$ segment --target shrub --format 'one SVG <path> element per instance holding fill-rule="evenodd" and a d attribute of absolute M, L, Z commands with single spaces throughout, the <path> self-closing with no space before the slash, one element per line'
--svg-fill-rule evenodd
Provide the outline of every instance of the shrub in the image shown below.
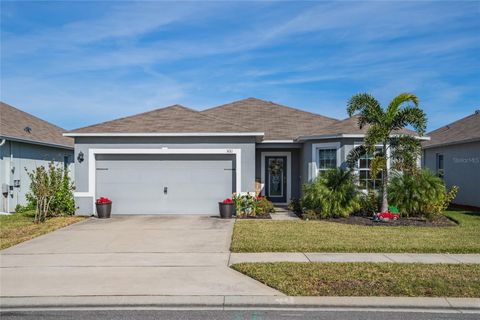
<path fill-rule="evenodd" d="M 52 161 L 47 168 L 40 166 L 31 172 L 27 173 L 30 178 L 30 192 L 26 195 L 28 203 L 27 207 L 33 207 L 36 209 L 35 216 L 35 222 L 39 222 L 44 221 L 47 217 L 64 214 L 73 214 L 75 209 L 74 205 L 73 190 L 73 186 L 68 175 L 68 171 L 64 170 L 60 167 L 55 166 Z"/>
<path fill-rule="evenodd" d="M 256 202 L 257 210 L 257 214 L 264 215 L 275 212 L 273 203 L 264 197 L 257 197 Z"/>
<path fill-rule="evenodd" d="M 303 210 L 302 211 L 302 207 L 300 199 L 294 198 L 292 198 L 288 204 L 288 209 L 298 215 L 301 215 Z"/>
<path fill-rule="evenodd" d="M 36 204 L 32 203 L 28 201 L 27 200 L 27 205 L 23 206 L 19 204 L 15 207 L 15 213 L 22 213 L 35 210 L 36 206 Z"/>
<path fill-rule="evenodd" d="M 360 209 L 360 201 L 358 192 L 353 180 L 353 176 L 351 171 L 345 171 L 339 168 L 335 168 L 325 172 L 321 175 L 312 183 L 304 186 L 304 195 L 301 201 L 302 208 L 309 212 L 309 218 L 318 218 L 345 217 Z"/>
<path fill-rule="evenodd" d="M 369 215 L 369 216 L 379 212 L 380 211 L 382 199 L 380 194 L 374 190 L 370 189 L 367 194 L 362 194 L 360 197 L 360 209 L 358 213 L 362 214 L 363 215 Z"/>
<path fill-rule="evenodd" d="M 397 173 L 390 179 L 388 189 L 389 201 L 397 206 L 402 214 L 406 216 L 422 216 L 431 217 L 442 212 L 454 198 L 459 188 L 455 186 L 448 192 L 441 178 L 440 178 L 428 170 L 421 170 L 416 173 L 404 174 Z"/>

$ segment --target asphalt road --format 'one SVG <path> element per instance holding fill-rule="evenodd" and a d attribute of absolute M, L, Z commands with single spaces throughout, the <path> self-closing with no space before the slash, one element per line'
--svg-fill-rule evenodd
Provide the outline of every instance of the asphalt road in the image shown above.
<path fill-rule="evenodd" d="M 165 319 L 172 320 L 265 320 L 289 319 L 342 320 L 445 320 L 462 320 L 466 319 L 479 320 L 479 314 L 407 312 L 337 311 L 223 311 L 176 311 L 154 310 L 140 310 L 136 311 L 128 310 L 119 310 L 97 311 L 94 310 L 90 311 L 55 311 L 1 312 L 0 317 L 2 320 L 25 319 L 29 320 L 64 319 L 101 320 L 105 319 L 112 320 L 130 320 L 134 319 L 151 320 L 149 319 L 161 320 Z"/>

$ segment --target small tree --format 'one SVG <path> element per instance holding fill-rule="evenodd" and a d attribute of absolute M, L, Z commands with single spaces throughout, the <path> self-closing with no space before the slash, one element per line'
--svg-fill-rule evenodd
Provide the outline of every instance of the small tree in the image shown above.
<path fill-rule="evenodd" d="M 36 223 L 45 221 L 47 217 L 53 214 L 58 214 L 58 209 L 63 210 L 64 207 L 71 209 L 73 198 L 73 187 L 70 181 L 66 170 L 64 170 L 60 167 L 56 167 L 52 161 L 47 168 L 40 166 L 31 172 L 26 172 L 30 178 L 30 191 L 27 197 L 30 203 L 34 203 L 36 208 L 35 215 L 35 221 Z"/>
<path fill-rule="evenodd" d="M 407 93 L 403 93 L 394 98 L 385 111 L 373 96 L 365 93 L 355 95 L 349 100 L 347 111 L 350 117 L 358 113 L 358 125 L 361 130 L 364 126 L 368 126 L 363 145 L 355 148 L 349 155 L 347 161 L 350 167 L 354 167 L 357 160 L 366 153 L 375 155 L 371 165 L 371 173 L 374 178 L 380 172 L 382 172 L 382 202 L 381 211 L 388 211 L 388 199 L 387 188 L 388 178 L 387 163 L 391 158 L 395 166 L 402 169 L 406 168 L 410 170 L 416 166 L 417 155 L 420 151 L 420 144 L 417 138 L 406 135 L 392 134 L 410 124 L 420 136 L 424 134 L 427 122 L 425 113 L 419 107 L 419 102 L 417 97 L 413 94 Z M 375 153 L 377 143 L 383 146 L 382 151 Z M 391 152 L 390 157 L 387 156 L 387 148 L 391 148 Z"/>

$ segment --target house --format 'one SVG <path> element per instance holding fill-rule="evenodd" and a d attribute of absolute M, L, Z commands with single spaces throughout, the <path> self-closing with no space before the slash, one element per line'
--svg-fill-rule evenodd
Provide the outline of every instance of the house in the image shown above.
<path fill-rule="evenodd" d="M 249 98 L 202 111 L 197 111 L 177 105 L 73 130 L 63 135 L 75 138 L 75 170 L 77 214 L 94 214 L 94 199 L 102 196 L 113 199 L 112 214 L 218 214 L 218 202 L 230 196 L 232 192 L 253 192 L 257 190 L 277 204 L 286 204 L 290 199 L 300 197 L 302 185 L 313 180 L 321 171 L 336 167 L 346 167 L 346 157 L 351 149 L 362 143 L 366 128 L 359 130 L 356 117 L 340 120 L 253 98 Z M 375 187 L 378 182 L 370 177 L 369 159 L 365 158 L 359 161 L 358 175 L 360 184 L 365 188 Z M 409 129 L 399 133 L 412 134 Z"/>
<path fill-rule="evenodd" d="M 423 166 L 437 173 L 445 182 L 448 189 L 454 185 L 458 186 L 459 190 L 454 201 L 455 204 L 469 206 L 480 207 L 480 110 L 477 110 L 475 113 L 438 129 L 428 133 L 432 140 L 422 142 L 423 152 Z"/>
<path fill-rule="evenodd" d="M 14 212 L 17 205 L 26 205 L 26 195 L 29 191 L 30 181 L 26 170 L 31 171 L 42 165 L 46 166 L 52 161 L 59 165 L 73 169 L 73 139 L 63 136 L 65 130 L 5 103 L 0 102 L 0 177 L 1 193 L 0 212 Z"/>

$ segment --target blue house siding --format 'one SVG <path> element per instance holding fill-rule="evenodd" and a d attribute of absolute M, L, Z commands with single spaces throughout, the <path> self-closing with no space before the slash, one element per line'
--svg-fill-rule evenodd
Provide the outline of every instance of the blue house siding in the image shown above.
<path fill-rule="evenodd" d="M 453 202 L 457 204 L 480 207 L 480 142 L 463 143 L 446 146 L 441 146 L 424 149 L 423 166 L 436 173 L 437 166 L 437 154 L 443 155 L 444 163 L 444 180 L 448 189 L 454 185 L 458 186 L 459 190 L 457 195 Z"/>
<path fill-rule="evenodd" d="M 73 177 L 73 150 L 69 149 L 15 141 L 7 140 L 0 148 L 0 185 L 13 186 L 13 189 L 6 194 L 2 193 L 0 207 L 0 211 L 9 212 L 14 212 L 17 205 L 26 205 L 26 195 L 29 191 L 30 183 L 30 179 L 27 174 L 39 166 L 47 166 L 52 161 L 59 166 L 63 166 L 65 160 Z"/>

